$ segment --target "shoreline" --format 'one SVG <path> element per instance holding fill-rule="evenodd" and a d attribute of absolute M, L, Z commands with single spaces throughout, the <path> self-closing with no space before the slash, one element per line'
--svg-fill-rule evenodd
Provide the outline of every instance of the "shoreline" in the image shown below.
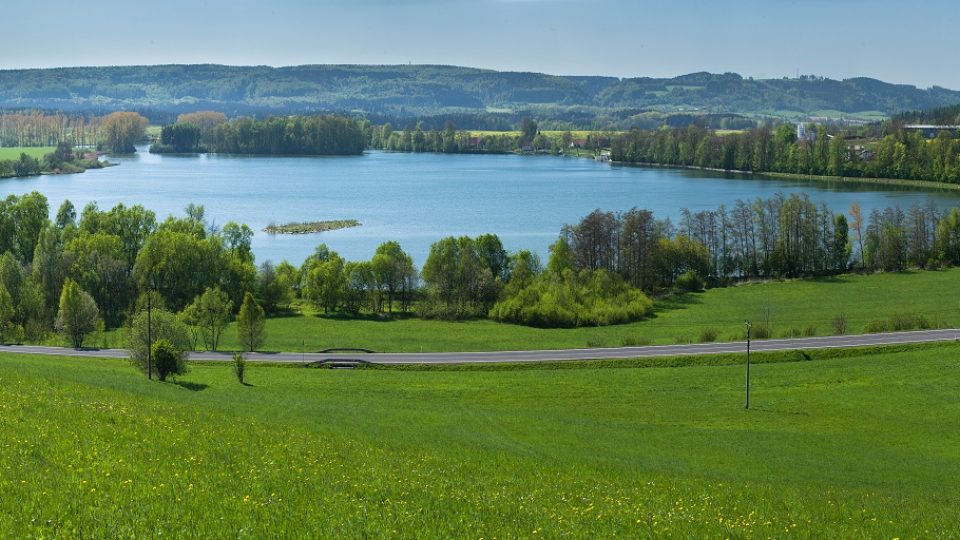
<path fill-rule="evenodd" d="M 611 161 L 611 165 L 686 170 L 748 175 L 749 176 L 791 180 L 800 180 L 825 183 L 831 183 L 908 187 L 913 187 L 936 191 L 960 191 L 960 184 L 954 184 L 935 181 L 885 178 L 813 175 L 794 173 L 768 172 L 761 172 L 741 170 L 731 170 L 708 167 L 701 167 L 690 165 L 675 165 L 643 162 L 639 163 L 616 161 Z"/>

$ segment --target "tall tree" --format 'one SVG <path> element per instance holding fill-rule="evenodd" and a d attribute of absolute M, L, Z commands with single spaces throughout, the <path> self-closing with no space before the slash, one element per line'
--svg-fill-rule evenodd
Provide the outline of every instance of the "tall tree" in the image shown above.
<path fill-rule="evenodd" d="M 99 311 L 93 298 L 79 287 L 73 280 L 67 279 L 64 284 L 60 299 L 59 308 L 56 323 L 57 330 L 70 342 L 71 346 L 78 349 L 82 347 L 85 337 L 96 329 L 99 315 Z"/>
<path fill-rule="evenodd" d="M 266 335 L 264 310 L 257 303 L 252 294 L 249 292 L 245 294 L 244 299 L 237 317 L 237 325 L 238 339 L 246 351 L 252 352 L 262 345 Z"/>

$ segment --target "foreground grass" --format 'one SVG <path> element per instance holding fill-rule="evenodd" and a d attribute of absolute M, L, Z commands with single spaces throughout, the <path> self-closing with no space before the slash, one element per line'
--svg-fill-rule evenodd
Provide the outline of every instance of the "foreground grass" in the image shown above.
<path fill-rule="evenodd" d="M 56 148 L 54 147 L 0 147 L 0 160 L 18 160 L 21 154 L 25 153 L 30 156 L 38 159 L 42 159 L 47 154 L 54 152 Z"/>
<path fill-rule="evenodd" d="M 754 371 L 753 410 L 743 411 L 741 366 L 627 369 L 579 369 L 495 372 L 348 371 L 253 367 L 248 386 L 239 386 L 226 366 L 197 366 L 176 384 L 148 383 L 124 363 L 0 355 L 0 536 L 18 538 L 161 536 L 184 537 L 561 537 L 951 537 L 960 525 L 955 509 L 960 501 L 959 369 L 960 345 L 944 345 L 919 351 L 759 366 Z"/>
<path fill-rule="evenodd" d="M 931 326 L 960 326 L 960 290 L 957 286 L 960 270 L 839 276 L 834 278 L 750 284 L 686 295 L 658 302 L 654 318 L 630 324 L 580 329 L 541 329 L 482 320 L 462 322 L 429 321 L 409 317 L 387 318 L 353 318 L 307 313 L 269 319 L 267 326 L 267 342 L 262 349 L 278 351 L 313 351 L 336 347 L 362 347 L 384 352 L 509 350 L 604 347 L 627 345 L 689 343 L 701 341 L 712 331 L 720 342 L 744 338 L 744 320 L 751 320 L 756 327 L 769 319 L 773 337 L 804 334 L 833 335 L 832 320 L 842 312 L 847 317 L 848 333 L 862 333 L 871 321 L 888 318 L 896 313 L 923 315 Z M 225 333 L 222 348 L 237 349 L 236 329 L 231 325 Z M 121 336 L 110 336 L 105 345 L 122 346 Z"/>

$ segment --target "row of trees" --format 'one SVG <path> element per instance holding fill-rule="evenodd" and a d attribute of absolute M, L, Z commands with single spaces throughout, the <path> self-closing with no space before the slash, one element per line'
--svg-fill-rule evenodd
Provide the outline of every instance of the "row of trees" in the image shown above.
<path fill-rule="evenodd" d="M 0 146 L 30 147 L 68 145 L 72 147 L 86 148 L 90 147 L 118 153 L 134 152 L 134 144 L 142 139 L 148 120 L 135 112 L 114 112 L 103 117 L 78 115 L 70 116 L 61 113 L 49 114 L 34 112 L 0 112 Z"/>
<path fill-rule="evenodd" d="M 154 152 L 192 152 L 207 151 L 224 153 L 247 154 L 327 155 L 351 155 L 363 153 L 368 138 L 361 123 L 354 119 L 335 115 L 277 117 L 261 119 L 243 117 L 228 121 L 214 113 L 195 113 L 191 115 L 181 115 L 177 124 L 163 128 L 160 142 L 150 149 Z"/>
<path fill-rule="evenodd" d="M 897 128 L 873 143 L 856 145 L 846 139 L 843 131 L 828 132 L 825 126 L 811 126 L 812 137 L 798 139 L 794 125 L 783 124 L 774 128 L 766 125 L 741 133 L 721 134 L 693 125 L 683 129 L 664 129 L 653 131 L 635 130 L 614 138 L 611 145 L 611 158 L 616 161 L 631 163 L 644 163 L 759 172 L 772 172 L 813 175 L 907 179 L 960 183 L 960 140 L 956 133 L 942 132 L 933 140 L 925 139 L 920 132 Z"/>

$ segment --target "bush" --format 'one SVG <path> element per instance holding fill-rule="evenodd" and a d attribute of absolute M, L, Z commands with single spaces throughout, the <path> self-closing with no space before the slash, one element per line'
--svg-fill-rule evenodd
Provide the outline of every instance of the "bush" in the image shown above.
<path fill-rule="evenodd" d="M 246 365 L 246 361 L 242 353 L 238 352 L 233 355 L 232 362 L 232 366 L 235 374 L 240 384 L 245 384 L 244 380 Z"/>
<path fill-rule="evenodd" d="M 186 372 L 186 365 L 183 352 L 179 350 L 171 343 L 163 338 L 155 341 L 152 348 L 153 364 L 160 381 L 165 381 L 168 375 L 175 374 L 181 374 Z"/>
<path fill-rule="evenodd" d="M 929 321 L 925 316 L 916 314 L 896 313 L 884 319 L 876 319 L 869 321 L 865 327 L 866 333 L 876 333 L 902 331 L 920 329 L 929 329 L 931 326 Z"/>
<path fill-rule="evenodd" d="M 845 313 L 841 312 L 832 319 L 831 324 L 832 328 L 835 335 L 845 335 L 848 331 L 848 321 L 847 317 Z"/>
<path fill-rule="evenodd" d="M 764 325 L 759 325 L 753 327 L 751 331 L 751 335 L 752 339 L 769 339 L 772 335 L 772 331 L 771 327 Z"/>
<path fill-rule="evenodd" d="M 651 342 L 650 339 L 644 336 L 625 336 L 620 338 L 620 347 L 632 347 L 645 346 L 650 345 Z"/>
<path fill-rule="evenodd" d="M 705 281 L 695 270 L 688 270 L 685 273 L 678 277 L 675 283 L 677 289 L 687 292 L 695 292 L 704 290 L 705 286 Z"/>
<path fill-rule="evenodd" d="M 812 325 L 807 325 L 803 330 L 803 336 L 806 337 L 813 337 L 817 335 L 817 330 L 816 326 Z"/>
<path fill-rule="evenodd" d="M 131 326 L 127 334 L 127 348 L 130 354 L 131 362 L 144 373 L 148 373 L 148 338 L 152 338 L 154 344 L 161 339 L 170 343 L 179 352 L 181 357 L 185 357 L 185 351 L 190 350 L 192 341 L 185 325 L 172 312 L 154 308 L 150 316 L 152 329 L 148 336 L 147 328 L 148 314 L 146 310 L 137 314 L 131 322 Z M 159 375 L 156 364 L 152 372 Z"/>
<path fill-rule="evenodd" d="M 713 328 L 708 328 L 700 329 L 699 338 L 699 342 L 704 343 L 712 342 L 716 341 L 718 336 L 718 332 Z"/>
<path fill-rule="evenodd" d="M 589 338 L 586 343 L 587 348 L 601 348 L 605 347 L 605 343 L 602 339 L 596 338 Z"/>
<path fill-rule="evenodd" d="M 524 288 L 505 294 L 503 299 L 494 305 L 489 312 L 490 318 L 503 322 L 510 322 L 545 328 L 565 328 L 585 326 L 602 326 L 629 322 L 641 319 L 652 312 L 653 302 L 638 289 L 629 286 L 619 276 L 602 270 L 576 272 L 567 269 L 562 276 L 549 272 L 541 275 Z"/>

